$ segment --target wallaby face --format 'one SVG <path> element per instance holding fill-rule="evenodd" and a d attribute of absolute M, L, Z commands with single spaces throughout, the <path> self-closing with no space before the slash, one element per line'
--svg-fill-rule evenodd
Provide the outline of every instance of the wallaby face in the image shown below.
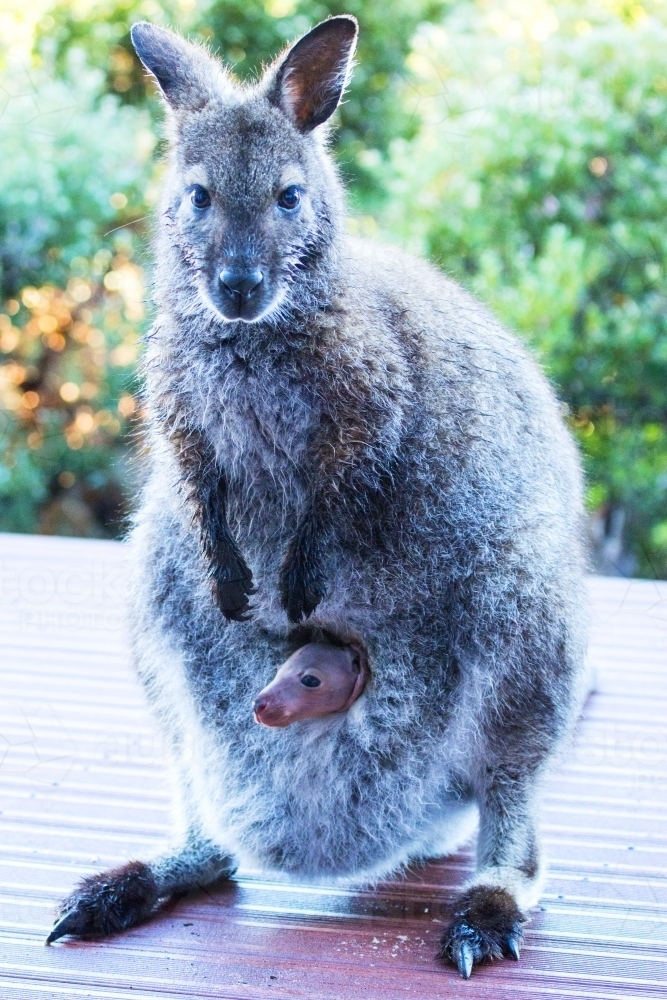
<path fill-rule="evenodd" d="M 344 88 L 356 40 L 356 23 L 350 18 L 334 18 L 314 30 L 271 67 L 257 87 L 244 89 L 234 84 L 204 52 L 190 47 L 174 47 L 167 33 L 148 25 L 136 25 L 132 36 L 143 63 L 154 74 L 172 111 L 171 123 L 174 157 L 165 210 L 172 234 L 180 249 L 184 269 L 202 301 L 223 321 L 251 323 L 278 313 L 292 286 L 332 240 L 338 188 L 322 147 L 321 137 L 312 132 L 334 112 Z"/>
<path fill-rule="evenodd" d="M 321 239 L 321 216 L 326 209 L 326 192 L 322 191 L 317 171 L 313 169 L 311 145 L 294 128 L 282 112 L 270 106 L 266 100 L 254 100 L 251 107 L 227 108 L 220 104 L 210 105 L 181 130 L 178 146 L 178 167 L 173 180 L 171 210 L 175 232 L 201 299 L 224 320 L 253 322 L 276 310 L 284 300 L 304 258 L 316 248 Z"/>

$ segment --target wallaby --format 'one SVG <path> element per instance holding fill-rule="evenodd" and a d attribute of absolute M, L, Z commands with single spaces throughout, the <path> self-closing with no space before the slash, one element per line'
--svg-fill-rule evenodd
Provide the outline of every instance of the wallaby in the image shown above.
<path fill-rule="evenodd" d="M 484 958 L 518 957 L 523 924 L 540 893 L 541 865 L 535 810 L 543 776 L 576 718 L 582 695 L 586 622 L 580 463 L 548 382 L 526 352 L 481 304 L 427 263 L 345 234 L 344 191 L 326 146 L 326 128 L 346 86 L 357 37 L 356 19 L 338 15 L 318 25 L 279 57 L 256 84 L 241 86 L 203 49 L 162 28 L 141 22 L 132 29 L 133 44 L 166 100 L 171 151 L 155 246 L 156 321 L 147 341 L 144 364 L 150 469 L 131 537 L 133 576 L 130 622 L 137 668 L 168 744 L 179 802 L 173 848 L 167 854 L 85 879 L 63 904 L 50 938 L 110 934 L 147 918 L 164 898 L 231 876 L 239 864 L 320 880 L 366 881 L 390 874 L 415 859 L 446 854 L 467 840 L 478 821 L 477 869 L 456 900 L 439 952 L 467 978 Z M 277 727 L 255 724 L 253 700 L 291 653 L 309 643 L 363 650 L 368 669 L 363 692 L 349 708 Z"/>

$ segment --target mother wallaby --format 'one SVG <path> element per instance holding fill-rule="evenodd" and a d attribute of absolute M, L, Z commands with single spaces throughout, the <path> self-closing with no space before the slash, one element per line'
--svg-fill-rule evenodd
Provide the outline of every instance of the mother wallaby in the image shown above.
<path fill-rule="evenodd" d="M 326 125 L 345 89 L 358 32 L 354 17 L 340 16 L 321 23 L 284 53 L 254 86 L 239 86 L 205 50 L 147 22 L 133 26 L 132 42 L 166 99 L 171 152 L 156 240 L 156 321 L 147 343 L 145 372 L 151 466 L 132 536 L 133 590 L 130 613 L 136 663 L 169 744 L 180 804 L 174 846 L 168 854 L 86 879 L 65 902 L 51 937 L 105 935 L 148 917 L 160 899 L 231 875 L 239 863 L 309 878 L 373 879 L 417 858 L 449 852 L 469 836 L 479 815 L 477 870 L 457 899 L 440 950 L 466 976 L 487 957 L 518 956 L 523 920 L 539 895 L 541 870 L 535 819 L 540 780 L 576 716 L 580 698 L 584 642 L 581 480 L 578 459 L 547 381 L 521 347 L 480 304 L 428 264 L 344 234 L 344 192 L 326 147 Z M 253 722 L 252 700 L 294 648 L 313 640 L 365 649 L 370 674 L 362 696 L 347 710 L 273 729 Z"/>

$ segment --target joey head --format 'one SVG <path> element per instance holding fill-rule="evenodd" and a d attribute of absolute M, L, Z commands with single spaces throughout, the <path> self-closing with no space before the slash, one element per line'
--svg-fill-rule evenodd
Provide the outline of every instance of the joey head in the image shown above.
<path fill-rule="evenodd" d="M 368 676 L 367 660 L 362 648 L 354 646 L 338 646 L 328 643 L 312 642 L 298 649 L 278 670 L 274 680 L 258 694 L 253 707 L 255 721 L 269 727 L 285 727 L 297 721 L 347 711 L 363 692 Z"/>

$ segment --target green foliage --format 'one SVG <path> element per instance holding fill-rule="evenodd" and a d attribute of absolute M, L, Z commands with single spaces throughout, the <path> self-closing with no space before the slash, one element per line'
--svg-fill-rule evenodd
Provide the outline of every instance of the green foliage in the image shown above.
<path fill-rule="evenodd" d="M 74 259 L 90 257 L 103 247 L 113 247 L 104 233 L 145 214 L 144 190 L 151 175 L 150 156 L 154 143 L 149 115 L 136 109 L 119 108 L 117 99 L 110 96 L 99 97 L 101 74 L 72 58 L 67 79 L 56 80 L 38 72 L 18 71 L 2 75 L 7 104 L 0 120 L 0 143 L 4 152 L 0 180 L 0 285 L 3 295 L 14 295 L 23 284 L 48 281 L 66 284 Z"/>
<path fill-rule="evenodd" d="M 122 488 L 127 479 L 127 452 L 123 434 L 136 407 L 134 369 L 138 351 L 138 325 L 143 315 L 141 272 L 125 255 L 98 251 L 84 278 L 70 278 L 65 292 L 50 285 L 24 288 L 20 299 L 5 303 L 11 314 L 0 312 L 0 456 L 0 526 L 5 530 L 88 535 L 115 534 L 119 530 L 126 506 Z"/>
<path fill-rule="evenodd" d="M 490 0 L 484 3 L 458 4 L 439 28 L 424 27 L 417 36 L 409 61 L 415 80 L 405 98 L 421 119 L 418 134 L 411 142 L 394 142 L 392 171 L 381 173 L 393 197 L 384 221 L 397 236 L 428 255 L 483 298 L 536 348 L 569 408 L 571 421 L 582 445 L 588 469 L 590 507 L 602 515 L 620 507 L 627 513 L 626 531 L 640 574 L 667 576 L 667 156 L 667 11 L 607 2 L 568 3 L 539 0 L 521 4 Z"/>
<path fill-rule="evenodd" d="M 0 124 L 3 165 L 0 177 L 0 280 L 5 307 L 0 316 L 0 529 L 100 535 L 117 531 L 123 505 L 121 485 L 127 460 L 123 432 L 134 405 L 132 394 L 139 328 L 144 315 L 142 273 L 131 261 L 137 241 L 131 224 L 147 212 L 144 194 L 150 183 L 153 140 L 146 111 L 119 107 L 116 97 L 100 96 L 101 74 L 73 61 L 66 79 L 54 80 L 36 70 L 6 71 L 2 83 L 9 96 Z"/>

